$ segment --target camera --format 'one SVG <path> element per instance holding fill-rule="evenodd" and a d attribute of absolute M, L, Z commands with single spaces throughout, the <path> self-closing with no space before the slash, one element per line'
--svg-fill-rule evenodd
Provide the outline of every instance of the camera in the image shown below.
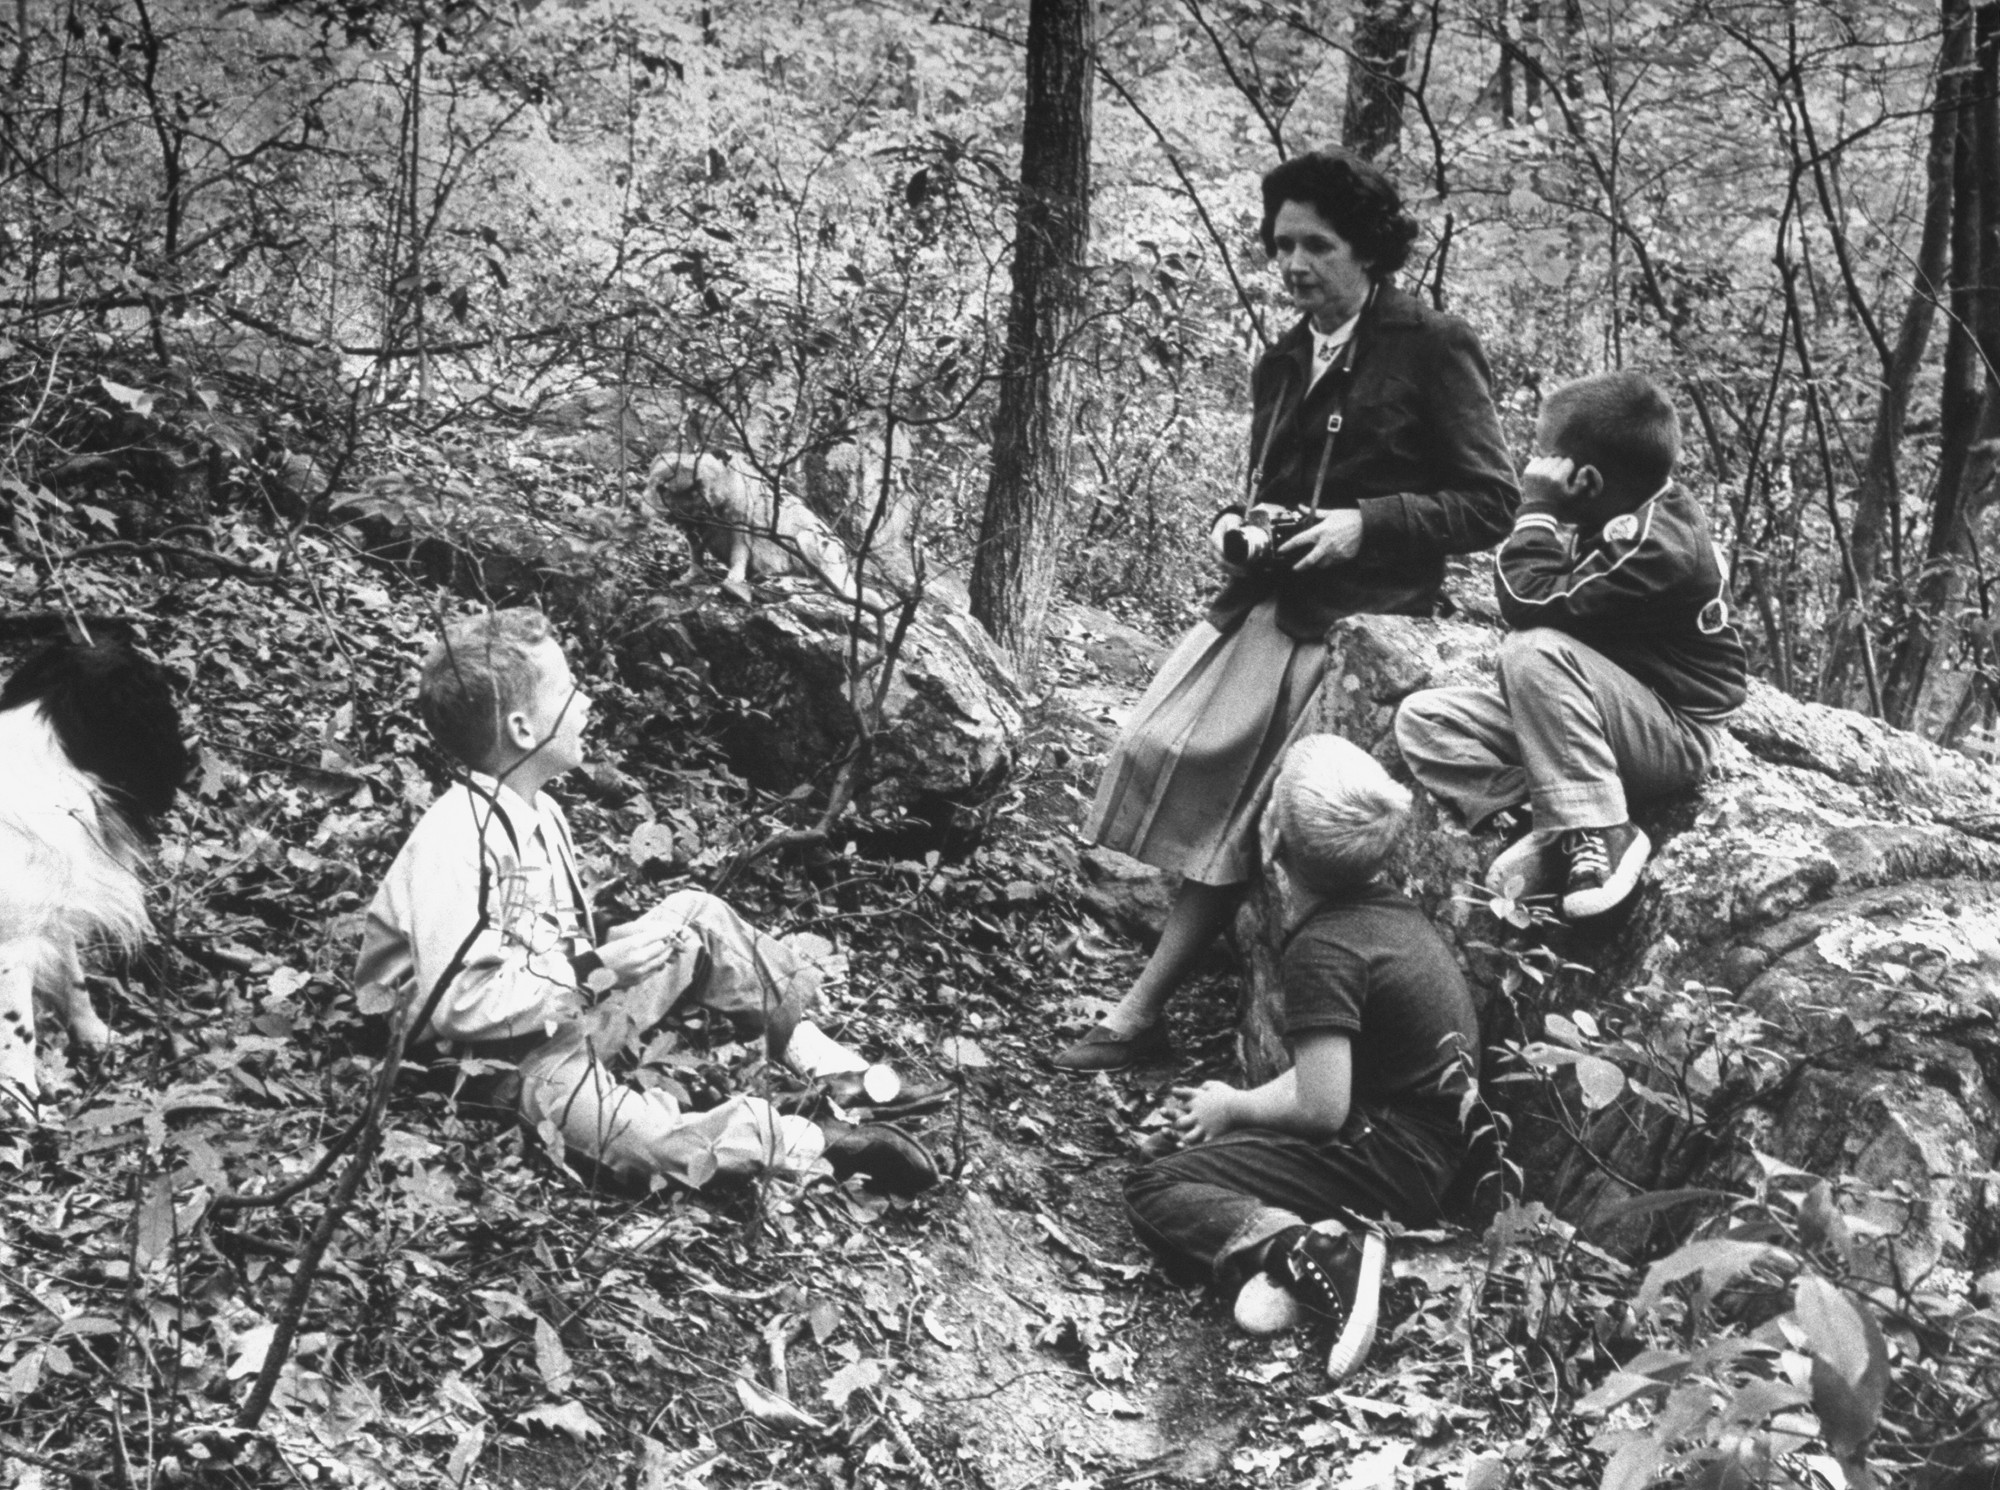
<path fill-rule="evenodd" d="M 1320 515 L 1308 510 L 1269 504 L 1255 504 L 1247 509 L 1241 526 L 1225 532 L 1222 537 L 1222 556 L 1226 562 L 1242 569 L 1265 570 L 1291 568 L 1297 557 L 1278 553 L 1284 544 L 1313 525 Z"/>

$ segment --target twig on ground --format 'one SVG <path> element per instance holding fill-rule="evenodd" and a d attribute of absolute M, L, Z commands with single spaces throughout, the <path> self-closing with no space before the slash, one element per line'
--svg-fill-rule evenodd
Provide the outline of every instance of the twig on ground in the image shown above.
<path fill-rule="evenodd" d="M 335 1161 L 362 1133 L 369 1121 L 374 1108 L 372 1107 L 359 1119 L 328 1142 L 326 1151 L 308 1172 L 270 1191 L 254 1194 L 231 1192 L 217 1194 L 210 1202 L 210 1210 L 234 1211 L 272 1207 L 281 1205 L 320 1182 L 330 1171 Z"/>
<path fill-rule="evenodd" d="M 338 1228 L 352 1206 L 382 1141 L 382 1120 L 402 1062 L 405 1045 L 420 1013 L 418 999 L 407 999 L 400 1005 L 387 1051 L 360 1123 L 352 1154 L 335 1191 L 299 1258 L 298 1267 L 276 1320 L 274 1333 L 257 1377 L 236 1418 L 236 1427 L 254 1431 L 267 1410 L 302 1320 L 320 1264 Z M 423 1004 L 421 1014 L 427 1019 L 434 1000 Z"/>
<path fill-rule="evenodd" d="M 209 549 L 176 543 L 123 540 L 107 540 L 82 546 L 65 552 L 49 554 L 50 559 L 64 563 L 84 558 L 113 555 L 179 557 L 211 563 L 230 574 L 260 583 L 277 584 L 284 582 L 284 577 Z"/>

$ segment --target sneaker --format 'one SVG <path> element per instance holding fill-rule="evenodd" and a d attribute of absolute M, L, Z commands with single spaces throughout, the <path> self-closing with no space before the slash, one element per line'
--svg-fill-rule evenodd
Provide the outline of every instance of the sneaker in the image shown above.
<path fill-rule="evenodd" d="M 1503 849 L 1490 865 L 1485 878 L 1485 886 L 1492 895 L 1516 901 L 1554 891 L 1562 879 L 1555 851 L 1558 835 L 1539 833 L 1530 830 Z"/>
<path fill-rule="evenodd" d="M 922 1192 L 938 1184 L 939 1174 L 935 1160 L 919 1142 L 887 1122 L 853 1125 L 834 1122 L 823 1125 L 828 1134 L 823 1156 L 839 1180 L 860 1173 L 890 1195 L 908 1197 Z"/>
<path fill-rule="evenodd" d="M 1650 854 L 1650 840 L 1630 822 L 1607 828 L 1577 829 L 1563 835 L 1561 848 L 1569 863 L 1561 910 L 1568 919 L 1577 920 L 1603 915 L 1623 903 L 1634 891 Z"/>
<path fill-rule="evenodd" d="M 1278 1234 L 1266 1255 L 1266 1272 L 1277 1285 L 1291 1293 L 1308 1312 L 1324 1320 L 1335 1336 L 1327 1361 L 1328 1378 L 1335 1383 L 1345 1379 L 1366 1359 L 1375 1339 L 1379 1316 L 1380 1289 L 1386 1256 L 1386 1242 L 1378 1232 L 1365 1232 L 1358 1246 L 1339 1222 L 1324 1221 Z"/>
<path fill-rule="evenodd" d="M 1302 1309 L 1296 1296 L 1287 1288 L 1272 1280 L 1268 1273 L 1259 1270 L 1245 1282 L 1237 1295 L 1234 1306 L 1234 1321 L 1239 1329 L 1252 1336 L 1268 1336 L 1282 1333 L 1296 1327 L 1302 1316 Z"/>

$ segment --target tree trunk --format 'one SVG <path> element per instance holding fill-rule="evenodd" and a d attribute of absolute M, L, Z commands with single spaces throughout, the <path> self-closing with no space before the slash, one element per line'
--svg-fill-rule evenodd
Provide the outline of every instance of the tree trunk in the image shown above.
<path fill-rule="evenodd" d="M 1829 650 L 1819 695 L 1824 702 L 1852 705 L 1857 664 L 1870 620 L 1886 543 L 1892 556 L 1892 579 L 1900 580 L 1900 490 L 1897 460 L 1913 384 L 1924 356 L 1944 278 L 1952 218 L 1953 145 L 1962 97 L 1961 76 L 1970 47 L 1971 24 L 1967 0 L 1943 0 L 1943 30 L 1937 70 L 1937 90 L 1927 158 L 1927 195 L 1912 287 L 1893 349 L 1883 371 L 1883 388 L 1867 456 L 1855 496 L 1851 552 L 1853 584 L 1843 572 L 1840 599 L 1844 622 Z"/>
<path fill-rule="evenodd" d="M 971 580 L 972 612 L 1031 677 L 1038 652 L 1068 517 L 1073 373 L 1067 342 L 1082 317 L 1089 228 L 1089 170 L 1097 0 L 1031 0 L 1022 159 L 1007 345 L 1002 363 L 991 471 Z"/>
<path fill-rule="evenodd" d="M 1892 723 L 1922 732 L 1926 699 L 1937 691 L 1933 674 L 1951 659 L 1960 630 L 1966 568 L 1972 558 L 1978 517 L 1992 497 L 1991 441 L 2000 433 L 2000 408 L 1987 367 L 2000 355 L 2000 297 L 1989 285 L 2000 269 L 2000 97 L 1995 94 L 2000 66 L 2000 11 L 1984 7 L 1977 11 L 1977 66 L 1968 86 L 1970 104 L 1959 109 L 1954 151 L 1950 281 L 1952 317 L 1941 398 L 1941 450 L 1922 577 L 1918 583 L 1915 607 L 1886 688 L 1885 711 Z"/>
<path fill-rule="evenodd" d="M 1355 13 L 1342 130 L 1342 145 L 1367 160 L 1387 163 L 1399 150 L 1403 118 L 1404 84 L 1416 27 L 1415 0 L 1362 0 Z"/>
<path fill-rule="evenodd" d="M 1521 44 L 1524 56 L 1536 58 L 1541 38 L 1542 13 L 1541 0 L 1524 0 L 1521 16 Z M 1524 66 L 1525 108 L 1531 117 L 1541 107 L 1542 69 L 1538 66 Z"/>

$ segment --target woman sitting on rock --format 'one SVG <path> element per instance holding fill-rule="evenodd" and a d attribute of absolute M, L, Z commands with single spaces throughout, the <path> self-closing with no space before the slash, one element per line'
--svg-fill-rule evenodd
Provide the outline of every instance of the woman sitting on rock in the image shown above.
<path fill-rule="evenodd" d="M 1263 177 L 1262 239 L 1302 320 L 1261 359 L 1253 374 L 1252 457 L 1246 506 L 1231 506 L 1214 522 L 1209 541 L 1229 578 L 1206 619 L 1182 639 L 1151 684 L 1105 768 L 1085 830 L 1087 838 L 1183 877 L 1158 944 L 1138 978 L 1103 1022 L 1054 1059 L 1061 1070 L 1110 1071 L 1171 1055 L 1162 1016 L 1168 1001 L 1238 904 L 1254 868 L 1254 831 L 1274 767 L 1302 723 L 1325 670 L 1325 631 L 1338 618 L 1365 613 L 1433 615 L 1440 605 L 1445 555 L 1487 549 L 1508 532 L 1518 494 L 1491 397 L 1488 367 L 1478 341 L 1463 321 L 1431 311 L 1390 284 L 1418 233 L 1389 180 L 1370 164 L 1336 150 L 1293 157 Z"/>

